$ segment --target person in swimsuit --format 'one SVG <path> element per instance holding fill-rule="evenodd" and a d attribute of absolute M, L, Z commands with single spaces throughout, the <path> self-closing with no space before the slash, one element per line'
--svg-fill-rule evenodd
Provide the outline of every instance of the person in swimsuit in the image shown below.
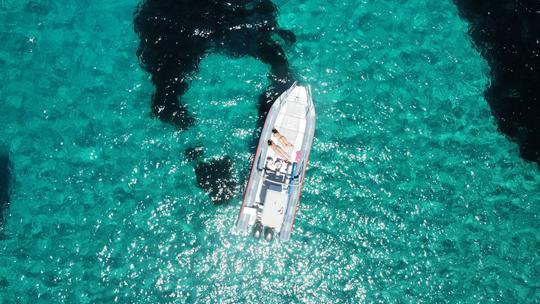
<path fill-rule="evenodd" d="M 272 132 L 277 139 L 278 139 L 280 143 L 286 147 L 291 148 L 293 148 L 293 146 L 275 127 L 274 129 L 273 127 Z"/>
<path fill-rule="evenodd" d="M 277 154 L 281 157 L 287 162 L 289 161 L 289 156 L 280 146 L 276 144 L 270 139 L 267 141 L 269 147 Z"/>

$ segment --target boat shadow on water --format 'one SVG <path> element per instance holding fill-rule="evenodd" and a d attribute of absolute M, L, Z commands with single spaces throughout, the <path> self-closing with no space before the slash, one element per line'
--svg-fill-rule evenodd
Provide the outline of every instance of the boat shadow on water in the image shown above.
<path fill-rule="evenodd" d="M 284 45 L 295 43 L 296 37 L 291 31 L 280 29 L 277 23 L 277 7 L 269 0 L 250 1 L 236 0 L 229 1 L 211 0 L 144 0 L 137 8 L 134 20 L 134 28 L 140 39 L 137 55 L 143 68 L 150 74 L 155 90 L 151 100 L 151 110 L 153 115 L 164 122 L 172 124 L 179 130 L 186 130 L 197 122 L 181 99 L 188 89 L 188 79 L 197 72 L 202 59 L 209 54 L 214 53 L 224 54 L 232 58 L 249 56 L 266 64 L 271 68 L 268 77 L 270 84 L 260 95 L 258 105 L 258 127 L 262 126 L 264 119 L 274 100 L 294 82 L 294 78 L 285 55 Z M 197 177 L 197 184 L 208 193 L 214 203 L 226 202 L 236 196 L 239 182 L 234 178 L 232 158 L 226 156 L 207 162 L 200 161 L 200 157 L 194 157 L 194 166 Z M 254 151 L 257 139 L 254 131 L 253 141 L 249 145 Z M 186 155 L 196 151 L 187 148 Z"/>

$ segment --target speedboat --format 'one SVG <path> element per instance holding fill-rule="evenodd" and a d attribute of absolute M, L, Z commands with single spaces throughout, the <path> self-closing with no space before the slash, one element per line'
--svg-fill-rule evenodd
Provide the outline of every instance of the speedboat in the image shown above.
<path fill-rule="evenodd" d="M 295 83 L 276 99 L 268 113 L 261 134 L 247 185 L 245 190 L 243 203 L 236 224 L 237 230 L 244 234 L 251 232 L 254 238 L 264 237 L 266 241 L 271 241 L 277 233 L 282 241 L 286 241 L 290 239 L 305 175 L 314 136 L 316 116 L 310 88 L 309 86 L 302 86 Z"/>

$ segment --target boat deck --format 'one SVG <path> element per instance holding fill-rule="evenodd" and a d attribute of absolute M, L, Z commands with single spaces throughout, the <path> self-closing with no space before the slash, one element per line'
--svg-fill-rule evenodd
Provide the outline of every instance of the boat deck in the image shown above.
<path fill-rule="evenodd" d="M 257 201 L 260 211 L 258 218 L 264 226 L 275 228 L 279 231 L 280 226 L 282 224 L 290 194 L 289 185 L 293 169 L 292 163 L 296 161 L 301 157 L 298 154 L 302 147 L 306 127 L 307 95 L 305 88 L 301 87 L 296 87 L 288 96 L 283 106 L 278 113 L 274 126 L 286 139 L 293 147 L 286 147 L 281 144 L 277 136 L 274 135 L 270 138 L 283 149 L 288 154 L 288 159 L 285 160 L 272 149 L 267 150 L 263 175 L 263 181 L 260 185 L 258 190 Z"/>
<path fill-rule="evenodd" d="M 290 152 L 290 157 L 289 161 L 296 161 L 296 151 L 300 151 L 303 143 L 305 128 L 306 130 L 306 113 L 308 105 L 307 102 L 307 91 L 302 87 L 295 87 L 294 89 L 287 98 L 287 101 L 279 113 L 276 120 L 275 127 L 293 146 Z"/>
<path fill-rule="evenodd" d="M 315 115 L 309 87 L 294 84 L 291 88 L 282 94 L 274 103 L 269 112 L 261 134 L 250 177 L 245 193 L 244 202 L 237 221 L 237 230 L 247 232 L 250 227 L 254 227 L 254 237 L 256 231 L 264 230 L 266 239 L 268 233 L 279 233 L 281 240 L 289 240 L 291 233 L 304 175 L 308 160 L 314 133 L 315 121 Z M 271 131 L 277 129 L 277 134 Z"/>

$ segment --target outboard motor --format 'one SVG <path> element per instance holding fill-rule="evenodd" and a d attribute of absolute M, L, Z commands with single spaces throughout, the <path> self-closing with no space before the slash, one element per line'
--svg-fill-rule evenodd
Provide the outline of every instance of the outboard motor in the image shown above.
<path fill-rule="evenodd" d="M 262 224 L 258 221 L 257 221 L 254 226 L 253 231 L 253 236 L 255 239 L 259 239 L 261 237 L 263 230 Z"/>
<path fill-rule="evenodd" d="M 269 242 L 272 241 L 274 233 L 274 230 L 272 228 L 266 227 L 264 231 L 264 236 L 265 240 Z"/>

